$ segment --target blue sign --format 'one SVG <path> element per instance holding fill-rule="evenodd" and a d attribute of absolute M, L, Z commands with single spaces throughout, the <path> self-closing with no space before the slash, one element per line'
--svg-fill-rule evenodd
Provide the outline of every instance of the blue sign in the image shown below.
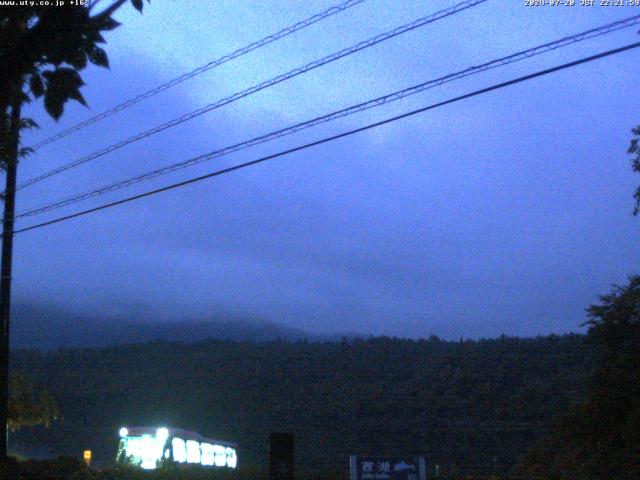
<path fill-rule="evenodd" d="M 350 480 L 426 480 L 426 475 L 425 462 L 423 457 L 390 458 L 378 457 L 380 458 L 351 456 L 350 464 Z"/>

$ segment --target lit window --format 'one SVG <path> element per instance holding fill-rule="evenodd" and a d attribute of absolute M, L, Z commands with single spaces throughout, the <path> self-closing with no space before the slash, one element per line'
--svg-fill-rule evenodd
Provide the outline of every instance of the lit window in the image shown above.
<path fill-rule="evenodd" d="M 155 438 L 144 434 L 136 443 L 135 448 L 137 455 L 141 460 L 140 466 L 144 469 L 155 469 L 157 462 L 162 454 L 162 447 L 158 448 L 158 444 Z"/>
<path fill-rule="evenodd" d="M 200 443 L 201 453 L 201 464 L 205 466 L 214 466 L 214 449 L 213 445 L 206 443 Z"/>
<path fill-rule="evenodd" d="M 225 451 L 226 451 L 226 462 L 228 467 L 232 468 L 236 468 L 237 462 L 237 457 L 235 449 L 227 447 Z"/>
<path fill-rule="evenodd" d="M 219 445 L 215 445 L 213 446 L 215 458 L 215 465 L 220 467 L 225 466 L 227 461 L 226 456 L 225 448 Z"/>
<path fill-rule="evenodd" d="M 187 460 L 188 463 L 200 463 L 200 449 L 199 442 L 192 440 L 186 440 Z"/>
<path fill-rule="evenodd" d="M 173 455 L 174 461 L 182 463 L 187 461 L 187 457 L 186 448 L 184 440 L 177 438 L 172 438 Z"/>

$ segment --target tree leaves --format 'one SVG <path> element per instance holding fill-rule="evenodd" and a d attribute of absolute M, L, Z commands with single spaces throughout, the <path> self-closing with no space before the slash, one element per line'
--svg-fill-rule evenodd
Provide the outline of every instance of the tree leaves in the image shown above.
<path fill-rule="evenodd" d="M 143 7 L 143 0 L 131 0 L 133 7 L 141 13 L 142 13 Z M 147 1 L 149 4 L 151 0 L 147 0 Z"/>
<path fill-rule="evenodd" d="M 67 8 L 27 5 L 19 9 L 0 8 L 0 72 L 13 72 L 13 75 L 0 75 L 0 91 L 13 92 L 14 98 L 19 95 L 22 103 L 44 96 L 44 102 L 47 112 L 57 119 L 63 114 L 65 102 L 71 99 L 86 104 L 80 90 L 83 83 L 79 73 L 90 63 L 101 67 L 110 68 L 107 53 L 96 45 L 106 42 L 102 33 L 117 28 L 121 24 L 111 17 L 121 6 L 129 4 L 129 0 L 114 0 L 111 5 L 92 17 L 89 7 Z M 10 106 L 9 95 L 0 96 L 0 113 L 6 114 Z M 141 13 L 145 0 L 130 0 L 132 6 Z M 48 67 L 54 68 L 45 74 L 43 70 Z M 28 87 L 23 93 L 24 84 Z"/>
<path fill-rule="evenodd" d="M 109 31 L 114 29 L 121 25 L 120 23 L 110 17 L 106 17 L 101 23 L 100 30 Z"/>
<path fill-rule="evenodd" d="M 85 84 L 76 70 L 70 68 L 63 67 L 43 72 L 46 84 L 46 90 L 44 102 L 47 112 L 57 120 L 62 114 L 64 110 L 64 105 L 69 99 L 73 99 L 86 106 L 86 102 L 78 89 Z"/>
<path fill-rule="evenodd" d="M 22 118 L 20 121 L 20 130 L 27 130 L 32 129 L 39 128 L 39 125 L 33 119 L 27 118 Z"/>
<path fill-rule="evenodd" d="M 89 59 L 93 64 L 107 68 L 109 68 L 109 63 L 108 58 L 106 53 L 103 49 L 94 46 L 89 52 L 88 55 Z"/>
<path fill-rule="evenodd" d="M 10 389 L 11 395 L 9 399 L 9 416 L 8 423 L 11 430 L 14 431 L 20 428 L 36 425 L 42 425 L 49 426 L 51 422 L 57 418 L 59 414 L 57 405 L 54 399 L 48 392 L 38 385 L 20 375 L 15 375 L 10 378 Z"/>
<path fill-rule="evenodd" d="M 41 77 L 37 73 L 30 76 L 29 81 L 29 86 L 31 91 L 36 98 L 38 98 L 44 94 L 44 85 Z"/>
<path fill-rule="evenodd" d="M 589 384 L 586 397 L 581 403 L 572 406 L 564 413 L 548 435 L 525 462 L 525 467 L 535 466 L 540 478 L 567 478 L 625 480 L 640 478 L 640 465 L 637 461 L 640 441 L 640 330 L 640 276 L 632 276 L 626 286 L 614 286 L 612 292 L 600 297 L 600 303 L 587 309 L 589 320 L 584 324 L 589 326 L 588 337 L 598 351 L 596 370 Z M 534 478 L 530 470 L 525 478 Z"/>
<path fill-rule="evenodd" d="M 87 65 L 87 56 L 83 50 L 75 50 L 68 58 L 67 62 L 77 70 L 83 70 Z"/>
<path fill-rule="evenodd" d="M 271 430 L 285 425 L 295 431 L 301 445 L 319 445 L 323 448 L 300 448 L 298 460 L 303 465 L 342 468 L 344 453 L 357 449 L 373 451 L 401 451 L 403 447 L 419 452 L 429 452 L 429 463 L 489 464 L 493 455 L 497 455 L 500 463 L 511 463 L 559 406 L 576 399 L 575 389 L 590 352 L 582 336 L 452 342 L 376 338 L 338 342 L 261 342 L 274 332 L 265 326 L 246 329 L 255 341 L 237 343 L 227 340 L 210 340 L 192 344 L 161 341 L 100 349 L 74 349 L 33 355 L 24 350 L 17 354 L 14 365 L 21 371 L 30 372 L 62 402 L 61 412 L 66 418 L 63 432 L 59 429 L 43 432 L 52 452 L 81 451 L 101 438 L 114 438 L 102 450 L 110 461 L 116 446 L 114 412 L 130 412 L 133 419 L 165 418 L 168 411 L 179 424 L 193 426 L 203 433 L 241 442 L 245 467 L 266 457 L 264 442 Z M 176 325 L 172 332 L 195 332 L 191 328 Z M 60 445 L 54 443 L 62 433 L 67 441 Z M 172 334 L 167 330 L 159 336 L 169 339 Z M 313 475 L 317 478 L 341 478 L 331 476 Z"/>
<path fill-rule="evenodd" d="M 633 171 L 640 173 L 640 147 L 638 143 L 640 139 L 640 126 L 635 127 L 631 130 L 635 137 L 630 141 L 630 145 L 627 151 L 627 153 L 635 155 L 631 162 L 632 167 Z M 636 203 L 634 209 L 633 214 L 636 215 L 640 214 L 640 186 L 635 190 L 634 196 Z"/>

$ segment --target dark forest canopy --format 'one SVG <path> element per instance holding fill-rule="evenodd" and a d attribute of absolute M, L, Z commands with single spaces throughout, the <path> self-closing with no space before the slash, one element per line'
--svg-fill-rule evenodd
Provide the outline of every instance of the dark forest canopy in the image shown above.
<path fill-rule="evenodd" d="M 447 342 L 434 338 L 416 341 L 386 338 L 355 339 L 338 342 L 277 342 L 259 343 L 210 340 L 193 344 L 160 342 L 95 349 L 65 349 L 54 352 L 18 351 L 12 367 L 46 385 L 59 404 L 61 420 L 48 429 L 37 428 L 18 433 L 11 439 L 15 453 L 30 455 L 80 455 L 83 449 L 92 449 L 98 466 L 113 463 L 120 425 L 166 425 L 196 430 L 201 434 L 238 442 L 240 464 L 266 464 L 269 431 L 290 431 L 295 433 L 297 461 L 306 468 L 347 468 L 348 454 L 425 454 L 428 464 L 440 464 L 444 469 L 490 473 L 493 468 L 508 470 L 534 441 L 546 431 L 557 414 L 581 397 L 582 386 L 592 370 L 594 357 L 584 335 L 522 339 L 504 337 L 492 340 Z"/>
<path fill-rule="evenodd" d="M 611 293 L 600 297 L 600 303 L 589 308 L 588 335 L 597 352 L 595 371 L 589 382 L 583 399 L 562 413 L 556 426 L 551 433 L 530 450 L 522 465 L 522 471 L 529 478 L 578 478 L 586 480 L 634 480 L 640 477 L 640 276 L 633 276 L 627 286 L 616 286 Z"/>

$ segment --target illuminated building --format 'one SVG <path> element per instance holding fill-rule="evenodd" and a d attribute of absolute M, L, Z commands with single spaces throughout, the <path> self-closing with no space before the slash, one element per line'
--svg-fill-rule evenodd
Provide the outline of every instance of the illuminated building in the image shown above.
<path fill-rule="evenodd" d="M 182 465 L 197 464 L 205 466 L 218 467 L 236 468 L 237 460 L 236 445 L 232 443 L 223 441 L 206 438 L 195 432 L 179 429 L 159 427 L 122 427 L 119 432 L 120 440 L 116 460 L 119 465 L 127 465 L 149 470 L 159 468 L 169 464 Z"/>

